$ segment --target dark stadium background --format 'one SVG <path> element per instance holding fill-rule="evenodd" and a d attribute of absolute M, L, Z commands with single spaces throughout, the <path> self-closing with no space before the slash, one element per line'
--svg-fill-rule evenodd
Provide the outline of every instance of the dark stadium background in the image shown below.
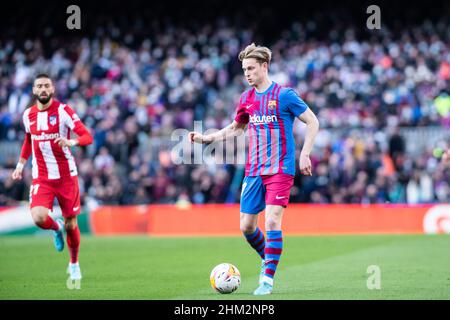
<path fill-rule="evenodd" d="M 342 43 L 349 35 L 372 46 L 380 45 L 389 58 L 389 43 L 401 43 L 408 32 L 414 41 L 435 41 L 437 36 L 444 45 L 448 56 L 448 3 L 444 1 L 422 2 L 393 1 L 376 3 L 381 6 L 382 30 L 368 30 L 365 25 L 368 14 L 364 11 L 371 2 L 329 1 L 292 3 L 284 1 L 235 2 L 214 0 L 205 2 L 199 1 L 150 3 L 143 1 L 76 2 L 81 8 L 82 30 L 68 30 L 65 26 L 68 15 L 65 11 L 70 2 L 20 2 L 7 4 L 1 21 L 1 45 L 4 53 L 2 58 L 0 103 L 2 118 L 0 129 L 2 175 L 0 187 L 2 194 L 0 204 L 11 205 L 26 199 L 29 179 L 12 186 L 7 174 L 15 165 L 23 133 L 18 112 L 11 111 L 10 100 L 12 94 L 29 95 L 31 70 L 26 70 L 28 78 L 19 87 L 15 87 L 12 80 L 16 68 L 12 51 L 24 53 L 24 66 L 34 63 L 38 57 L 53 59 L 61 54 L 70 66 L 59 68 L 56 80 L 68 78 L 78 58 L 82 39 L 89 39 L 89 49 L 103 45 L 106 38 L 112 46 L 127 48 L 129 55 L 142 52 L 144 43 L 153 50 L 160 45 L 159 55 L 147 65 L 136 64 L 142 80 L 150 74 L 162 76 L 170 56 L 179 58 L 184 44 L 190 41 L 185 35 L 205 34 L 202 40 L 194 40 L 193 52 L 219 65 L 212 70 L 208 82 L 189 96 L 170 102 L 168 81 L 156 82 L 163 86 L 159 101 L 163 113 L 172 118 L 172 129 L 183 128 L 192 130 L 192 120 L 204 120 L 213 112 L 215 116 L 212 127 L 220 128 L 232 119 L 237 93 L 245 88 L 241 80 L 241 69 L 234 52 L 252 41 L 274 47 L 274 64 L 297 55 L 289 50 L 295 44 L 305 45 L 300 49 L 303 54 L 318 44 Z M 431 152 L 445 147 L 448 135 L 442 125 L 448 121 L 437 116 L 431 117 L 421 110 L 420 94 L 425 90 L 429 96 L 444 94 L 449 87 L 448 77 L 436 92 L 429 93 L 434 82 L 416 83 L 417 87 L 410 89 L 409 101 L 380 102 L 383 90 L 400 82 L 374 85 L 377 92 L 366 95 L 359 94 L 351 98 L 358 114 L 367 112 L 375 117 L 375 124 L 369 130 L 361 128 L 361 123 L 354 126 L 338 125 L 339 141 L 322 147 L 312 156 L 316 174 L 310 179 L 297 175 L 292 202 L 349 203 L 444 202 L 450 197 L 448 189 L 448 170 L 435 173 L 427 164 L 436 156 Z M 100 88 L 93 86 L 108 77 L 108 67 L 102 67 L 97 55 L 89 57 L 83 81 L 56 94 L 63 100 L 79 100 L 89 107 L 82 117 L 96 137 L 94 145 L 77 152 L 84 202 L 88 196 L 101 204 L 174 203 L 182 199 L 197 203 L 237 202 L 242 169 L 229 165 L 206 170 L 204 166 L 186 166 L 179 168 L 169 164 L 161 165 L 161 159 L 168 156 L 161 149 L 170 149 L 169 131 L 155 132 L 162 119 L 148 118 L 136 125 L 135 110 L 115 95 L 120 111 L 119 121 L 105 125 L 101 116 L 109 106 L 104 105 L 100 112 L 96 95 L 109 90 L 108 86 Z M 388 146 L 383 151 L 378 139 L 375 146 L 365 146 L 365 157 L 356 163 L 357 171 L 348 173 L 342 168 L 336 172 L 330 167 L 333 154 L 343 159 L 346 151 L 337 151 L 350 135 L 354 142 L 366 141 L 368 131 L 385 133 L 384 141 Z M 323 132 L 329 132 L 335 137 L 336 130 L 323 121 L 323 112 L 343 107 L 343 102 L 331 94 L 325 94 L 326 103 L 319 106 L 310 97 L 307 87 L 301 95 L 319 117 Z M 408 200 L 407 187 L 420 189 L 420 177 L 424 172 L 432 181 L 432 194 L 426 200 Z M 387 128 L 388 115 L 401 118 L 401 106 L 406 103 L 415 108 L 413 119 L 397 121 L 400 130 Z M 432 72 L 439 72 L 445 56 L 420 56 L 417 61 L 406 60 L 407 65 L 416 66 L 421 58 Z M 387 179 L 378 177 L 376 170 L 382 166 L 382 153 L 388 153 L 394 162 L 396 172 Z M 359 63 L 362 70 L 370 73 L 374 65 L 368 61 L 353 61 L 352 52 L 344 54 L 348 66 Z M 291 77 L 287 83 L 297 89 L 301 80 L 310 83 L 315 75 L 313 71 L 301 76 Z M 226 95 L 221 106 L 211 106 L 212 95 Z M 344 193 L 359 175 L 361 183 L 353 194 Z M 96 167 L 95 173 L 90 170 L 96 158 L 107 167 L 111 165 L 113 170 Z M 232 39 L 217 33 L 224 27 L 230 30 Z M 370 105 L 369 95 L 380 95 L 375 105 Z M 347 111 L 342 111 L 328 117 L 345 118 Z M 327 81 L 322 81 L 314 92 L 322 92 Z M 125 122 L 129 128 L 124 139 L 118 131 L 123 131 Z M 187 78 L 191 69 L 183 69 L 181 78 Z M 147 112 L 159 112 L 147 103 Z M 120 82 L 126 75 L 120 74 L 113 80 Z M 116 134 L 107 141 L 108 130 Z M 230 50 L 228 40 L 233 41 L 234 49 Z M 146 147 L 137 137 L 145 137 Z M 224 55 L 215 58 L 216 51 Z M 419 186 L 411 185 L 415 178 Z M 36 51 L 34 41 L 40 45 Z M 150 90 L 148 86 L 137 90 Z M 199 76 L 205 79 L 205 71 Z"/>

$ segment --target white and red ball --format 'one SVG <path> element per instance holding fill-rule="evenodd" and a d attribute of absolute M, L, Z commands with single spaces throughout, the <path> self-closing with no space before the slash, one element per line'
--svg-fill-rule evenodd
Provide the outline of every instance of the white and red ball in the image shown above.
<path fill-rule="evenodd" d="M 213 289 L 220 293 L 225 294 L 231 293 L 235 291 L 239 288 L 241 282 L 241 278 L 239 270 L 233 265 L 229 263 L 223 263 L 216 266 L 212 271 L 210 275 L 210 282 Z"/>

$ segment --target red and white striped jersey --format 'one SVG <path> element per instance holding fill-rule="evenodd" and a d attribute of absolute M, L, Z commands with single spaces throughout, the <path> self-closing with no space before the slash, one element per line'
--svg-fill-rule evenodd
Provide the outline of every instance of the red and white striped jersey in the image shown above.
<path fill-rule="evenodd" d="M 89 145 L 92 141 L 92 138 L 84 126 L 75 112 L 69 106 L 59 102 L 54 99 L 49 108 L 40 111 L 36 104 L 24 111 L 23 118 L 23 122 L 26 133 L 26 138 L 22 150 L 21 157 L 27 159 L 32 151 L 32 175 L 33 179 L 54 180 L 78 175 L 77 174 L 77 167 L 73 156 L 69 147 L 60 147 L 54 140 L 60 137 L 64 137 L 70 140 L 70 131 L 72 130 L 79 135 L 88 135 Z M 29 144 L 31 144 L 31 150 L 29 150 Z"/>

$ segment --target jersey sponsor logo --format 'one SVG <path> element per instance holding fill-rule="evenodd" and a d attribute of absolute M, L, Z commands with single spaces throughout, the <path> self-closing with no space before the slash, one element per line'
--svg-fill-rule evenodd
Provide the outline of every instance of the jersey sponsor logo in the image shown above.
<path fill-rule="evenodd" d="M 49 134 L 42 133 L 39 135 L 31 135 L 33 141 L 34 140 L 40 141 L 45 140 L 53 140 L 59 138 L 59 133 L 55 133 Z"/>
<path fill-rule="evenodd" d="M 254 115 L 252 117 L 252 114 L 249 118 L 250 123 L 257 124 L 262 124 L 276 122 L 278 121 L 276 115 L 267 116 L 267 115 L 260 116 Z"/>
<path fill-rule="evenodd" d="M 49 121 L 50 125 L 54 126 L 55 124 L 56 126 L 57 121 L 57 117 L 54 115 L 53 115 L 49 117 Z"/>

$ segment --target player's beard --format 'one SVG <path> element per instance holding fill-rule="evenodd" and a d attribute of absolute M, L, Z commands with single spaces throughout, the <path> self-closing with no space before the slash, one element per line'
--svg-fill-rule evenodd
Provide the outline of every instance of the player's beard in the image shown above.
<path fill-rule="evenodd" d="M 39 102 L 44 105 L 48 103 L 51 99 L 53 95 L 54 94 L 50 94 L 44 97 L 38 96 L 36 96 L 36 97 Z"/>

